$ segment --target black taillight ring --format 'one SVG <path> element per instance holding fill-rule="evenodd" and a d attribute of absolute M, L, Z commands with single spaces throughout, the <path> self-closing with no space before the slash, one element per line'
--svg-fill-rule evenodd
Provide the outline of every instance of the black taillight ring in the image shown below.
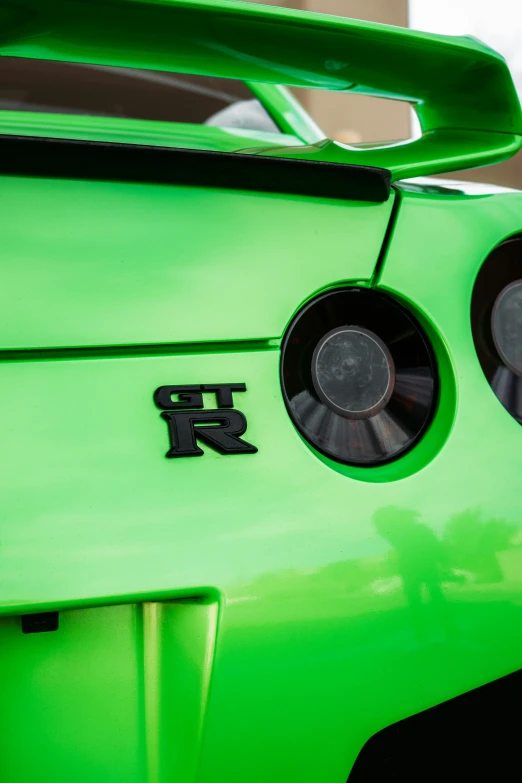
<path fill-rule="evenodd" d="M 476 352 L 483 371 L 495 395 L 515 420 L 522 424 L 522 237 L 516 236 L 498 245 L 482 264 L 473 288 L 471 308 L 471 325 Z"/>
<path fill-rule="evenodd" d="M 434 353 L 422 327 L 406 309 L 387 294 L 371 289 L 355 287 L 328 291 L 307 303 L 289 325 L 282 344 L 281 379 L 286 407 L 294 424 L 303 437 L 319 452 L 341 464 L 369 467 L 381 465 L 398 459 L 419 441 L 434 415 L 438 397 L 438 373 Z"/>

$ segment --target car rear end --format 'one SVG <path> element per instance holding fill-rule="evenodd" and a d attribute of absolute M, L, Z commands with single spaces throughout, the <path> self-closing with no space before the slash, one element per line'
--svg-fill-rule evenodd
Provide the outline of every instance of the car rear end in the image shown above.
<path fill-rule="evenodd" d="M 427 130 L 414 148 L 359 150 L 329 143 L 284 90 L 263 80 L 334 87 L 342 62 L 306 68 L 309 41 L 334 52 L 344 34 L 404 49 L 403 33 L 420 52 L 423 40 L 410 33 L 225 2 L 119 3 L 112 6 L 50 3 L 45 12 L 29 1 L 7 8 L 4 65 L 12 88 L 0 113 L 2 218 L 0 386 L 3 469 L 0 546 L 1 778 L 7 782 L 54 781 L 320 781 L 425 779 L 425 756 L 439 751 L 465 719 L 473 747 L 473 714 L 489 715 L 508 699 L 462 705 L 429 722 L 430 710 L 518 671 L 522 652 L 521 632 L 518 357 L 491 326 L 499 295 L 521 278 L 521 193 L 412 180 L 405 177 L 507 156 L 521 142 L 508 74 L 496 116 L 480 131 L 470 110 L 461 129 L 453 127 L 457 110 L 426 112 Z M 299 33 L 300 49 L 269 60 L 262 41 Z M 497 87 L 502 66 L 478 45 L 469 56 Z M 438 47 L 455 69 L 454 48 L 428 35 L 423 45 Z M 185 95 L 191 108 L 184 121 L 176 112 Z M 403 721 L 424 720 L 411 734 Z M 461 44 L 464 75 L 470 44 Z M 430 128 L 435 115 L 450 127 Z"/>

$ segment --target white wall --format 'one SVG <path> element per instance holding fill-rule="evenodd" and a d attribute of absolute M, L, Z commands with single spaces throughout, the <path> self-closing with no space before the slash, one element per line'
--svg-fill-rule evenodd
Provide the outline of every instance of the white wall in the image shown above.
<path fill-rule="evenodd" d="M 434 2 L 427 0 L 410 0 L 410 26 L 415 29 L 451 35 L 470 35 L 482 41 L 502 54 L 507 60 L 514 77 L 519 93 L 522 93 L 522 0 L 467 0 L 438 0 Z"/>
<path fill-rule="evenodd" d="M 522 97 L 522 0 L 410 0 L 409 16 L 411 28 L 432 32 L 453 35 L 472 35 L 501 53 L 507 60 L 512 72 L 519 93 Z M 522 153 L 518 153 L 514 158 L 498 165 L 465 171 L 450 175 L 459 178 L 476 181 L 489 182 L 522 189 Z"/>

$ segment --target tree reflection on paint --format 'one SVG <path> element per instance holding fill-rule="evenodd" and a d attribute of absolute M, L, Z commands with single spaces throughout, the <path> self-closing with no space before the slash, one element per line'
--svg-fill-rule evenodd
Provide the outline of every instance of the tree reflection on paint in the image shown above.
<path fill-rule="evenodd" d="M 448 635 L 454 635 L 455 631 L 447 601 L 442 588 L 442 582 L 448 578 L 449 571 L 445 548 L 431 528 L 419 521 L 419 514 L 414 511 L 389 506 L 378 510 L 373 517 L 375 527 L 380 536 L 389 542 L 395 552 L 398 572 L 402 580 L 405 597 L 412 612 L 412 619 L 417 636 L 421 639 L 425 637 L 430 621 L 426 614 L 426 606 L 430 603 L 435 610 L 439 620 Z"/>

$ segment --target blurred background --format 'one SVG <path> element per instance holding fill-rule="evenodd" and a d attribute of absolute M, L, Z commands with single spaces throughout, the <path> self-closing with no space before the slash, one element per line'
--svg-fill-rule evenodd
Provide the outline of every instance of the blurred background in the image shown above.
<path fill-rule="evenodd" d="M 344 16 L 450 35 L 472 35 L 498 51 L 507 59 L 520 95 L 522 95 L 522 0 L 408 0 L 269 0 L 267 4 Z M 409 106 L 395 101 L 379 100 L 362 96 L 311 90 L 296 90 L 299 99 L 328 136 L 347 142 L 390 140 L 409 138 L 415 131 L 415 119 Z M 446 175 L 455 178 L 481 182 L 489 182 L 510 187 L 522 188 L 522 152 L 509 161 L 497 165 Z"/>

